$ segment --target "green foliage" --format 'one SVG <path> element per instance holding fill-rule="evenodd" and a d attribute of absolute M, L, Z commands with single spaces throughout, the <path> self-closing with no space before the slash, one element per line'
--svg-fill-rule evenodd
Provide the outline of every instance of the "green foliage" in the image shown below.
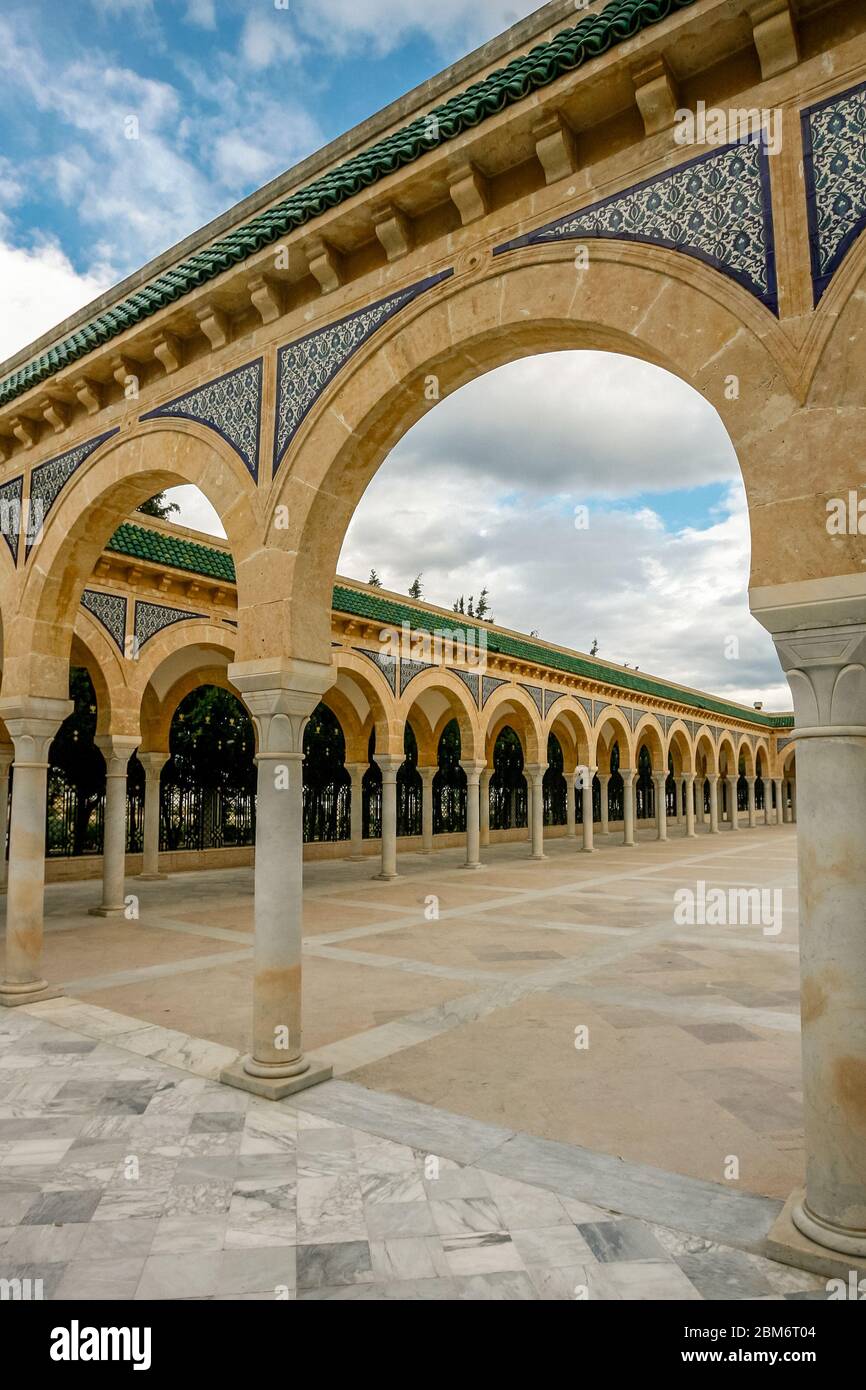
<path fill-rule="evenodd" d="M 418 601 L 422 596 L 421 574 L 418 574 L 410 587 L 408 592 L 411 599 Z"/>
<path fill-rule="evenodd" d="M 251 791 L 255 790 L 254 735 L 251 720 L 238 699 L 229 692 L 213 686 L 201 686 L 189 694 L 181 703 L 173 719 L 170 734 L 171 759 L 163 774 L 163 781 L 183 787 L 197 786 L 207 790 L 222 790 L 226 792 Z"/>
<path fill-rule="evenodd" d="M 141 513 L 159 519 L 166 520 L 171 514 L 180 512 L 180 506 L 175 502 L 167 502 L 164 491 L 147 500 L 137 510 Z"/>
<path fill-rule="evenodd" d="M 371 569 L 368 584 L 371 587 L 378 588 L 382 588 L 382 582 L 375 569 Z"/>

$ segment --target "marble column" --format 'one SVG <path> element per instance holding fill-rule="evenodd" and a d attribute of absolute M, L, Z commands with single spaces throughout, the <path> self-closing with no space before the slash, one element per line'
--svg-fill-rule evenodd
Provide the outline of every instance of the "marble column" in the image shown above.
<path fill-rule="evenodd" d="M 544 860 L 543 817 L 544 804 L 543 793 L 543 778 L 547 766 L 540 764 L 529 764 L 525 769 L 528 784 L 531 788 L 530 840 L 531 848 L 531 859 L 536 860 Z"/>
<path fill-rule="evenodd" d="M 596 771 L 595 767 L 582 767 L 579 773 L 579 782 L 581 791 L 582 803 L 583 834 L 582 851 L 590 853 L 594 851 L 593 798 L 593 781 Z"/>
<path fill-rule="evenodd" d="M 600 790 L 600 807 L 601 811 L 600 826 L 601 833 L 607 835 L 609 832 L 609 790 L 610 774 L 599 774 Z"/>
<path fill-rule="evenodd" d="M 784 612 L 788 619 L 802 615 L 803 630 L 772 634 L 793 695 L 797 744 L 797 781 L 802 784 L 803 816 L 798 825 L 801 998 L 806 1188 L 791 1210 L 794 1223 L 808 1239 L 846 1255 L 866 1257 L 866 840 L 866 622 L 806 629 L 817 606 Z M 838 600 L 845 617 L 851 613 L 851 602 Z M 832 613 L 834 605 L 826 598 L 822 612 Z"/>
<path fill-rule="evenodd" d="M 316 663 L 261 660 L 229 667 L 229 677 L 250 711 L 257 733 L 257 802 L 255 864 L 255 932 L 252 1048 L 250 1054 L 223 1070 L 221 1080 L 273 1100 L 330 1077 L 331 1067 L 313 1062 L 303 1054 L 301 1028 L 302 992 L 303 790 L 303 738 L 309 717 L 335 676 L 332 667 Z"/>
<path fill-rule="evenodd" d="M 666 774 L 654 774 L 657 835 L 658 841 L 667 841 Z"/>
<path fill-rule="evenodd" d="M 533 785 L 531 776 L 528 767 L 524 767 L 524 772 L 526 787 L 527 810 L 526 815 L 527 820 L 526 827 L 526 837 L 531 846 L 533 832 L 532 828 L 533 820 L 532 816 L 533 796 Z"/>
<path fill-rule="evenodd" d="M 355 863 L 364 860 L 363 845 L 363 780 L 369 765 L 362 762 L 353 762 L 345 765 L 350 778 L 350 832 L 349 859 Z"/>
<path fill-rule="evenodd" d="M 719 834 L 719 778 L 717 774 L 709 774 L 707 778 L 709 785 L 709 825 L 711 834 Z"/>
<path fill-rule="evenodd" d="M 756 778 L 752 776 L 747 777 L 748 799 L 748 828 L 756 828 Z"/>
<path fill-rule="evenodd" d="M 437 766 L 418 767 L 422 782 L 422 853 L 431 854 L 433 850 L 433 782 L 438 770 Z"/>
<path fill-rule="evenodd" d="M 696 838 L 695 817 L 695 774 L 687 774 L 684 779 L 685 783 L 686 834 L 686 838 Z"/>
<path fill-rule="evenodd" d="M 124 914 L 126 844 L 127 836 L 127 776 L 129 759 L 140 741 L 138 736 L 109 735 L 97 735 L 94 741 L 104 756 L 106 768 L 106 786 L 103 829 L 103 872 L 102 903 L 89 909 L 90 916 L 118 917 Z"/>
<path fill-rule="evenodd" d="M 467 777 L 466 824 L 466 859 L 462 867 L 471 870 L 477 870 L 484 867 L 480 860 L 480 794 L 481 776 L 486 767 L 486 762 L 461 759 L 461 766 Z"/>
<path fill-rule="evenodd" d="M 396 788 L 397 774 L 404 761 L 404 757 L 397 755 L 392 756 L 375 754 L 374 759 L 382 772 L 381 839 L 381 871 L 373 877 L 380 880 L 391 881 L 398 877 L 397 866 L 397 801 Z"/>
<path fill-rule="evenodd" d="M 738 777 L 732 777 L 728 779 L 728 790 L 729 818 L 731 829 L 735 831 L 739 829 L 738 796 Z"/>
<path fill-rule="evenodd" d="M 46 808 L 49 747 L 62 722 L 74 707 L 70 700 L 30 697 L 0 701 L 0 716 L 4 720 L 14 747 L 13 793 L 10 825 L 6 920 L 5 970 L 0 987 L 0 1004 L 11 1007 L 61 995 L 62 989 L 50 986 L 42 974 Z"/>
<path fill-rule="evenodd" d="M 624 846 L 631 847 L 635 846 L 635 819 L 634 786 L 635 772 L 633 768 L 620 769 L 623 783 Z"/>
<path fill-rule="evenodd" d="M 564 775 L 566 786 L 566 837 L 570 839 L 576 838 L 576 787 L 579 782 L 579 769 L 571 771 L 566 771 Z"/>
<path fill-rule="evenodd" d="M 146 881 L 163 880 L 169 877 L 159 869 L 160 820 L 161 798 L 161 772 L 169 758 L 168 752 L 161 751 L 139 752 L 138 759 L 145 771 L 145 784 L 142 871 L 138 878 Z"/>
<path fill-rule="evenodd" d="M 780 826 L 784 824 L 783 783 L 781 779 L 774 779 L 773 784 L 775 795 L 775 825 Z"/>
<path fill-rule="evenodd" d="M 490 840 L 490 784 L 494 769 L 485 765 L 481 771 L 479 792 L 480 798 L 480 844 L 482 848 L 489 846 Z"/>
<path fill-rule="evenodd" d="M 517 788 L 512 786 L 509 799 L 509 828 L 517 828 Z"/>
<path fill-rule="evenodd" d="M 0 751 L 0 890 L 5 890 L 7 874 L 7 833 L 9 806 L 9 774 L 14 755 L 14 747 L 2 747 Z"/>

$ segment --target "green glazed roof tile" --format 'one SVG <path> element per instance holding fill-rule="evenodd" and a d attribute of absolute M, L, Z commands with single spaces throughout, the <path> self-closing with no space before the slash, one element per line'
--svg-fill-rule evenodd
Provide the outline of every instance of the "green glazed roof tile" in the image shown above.
<path fill-rule="evenodd" d="M 677 11 L 690 7 L 697 0 L 612 0 L 600 13 L 586 16 L 570 28 L 485 77 L 457 95 L 328 172 L 283 200 L 156 277 L 153 281 L 0 381 L 0 405 L 5 404 L 102 344 L 240 262 L 404 166 L 536 91 Z"/>
<path fill-rule="evenodd" d="M 793 714 L 766 714 L 708 695 L 690 692 L 648 675 L 612 667 L 594 659 L 559 651 L 531 638 L 510 635 L 495 628 L 469 622 L 469 626 L 484 633 L 488 651 L 544 665 L 552 669 L 602 682 L 626 691 L 673 700 L 700 711 L 744 720 L 771 731 L 793 727 Z M 181 537 L 168 536 L 155 529 L 126 521 L 119 527 L 105 548 L 109 551 L 144 561 L 166 565 L 233 585 L 236 579 L 234 563 L 228 552 Z M 392 627 L 408 622 L 413 629 L 444 633 L 467 626 L 464 615 L 454 615 L 453 623 L 436 614 L 371 592 L 337 584 L 333 591 L 333 608 L 336 612 L 369 619 Z"/>

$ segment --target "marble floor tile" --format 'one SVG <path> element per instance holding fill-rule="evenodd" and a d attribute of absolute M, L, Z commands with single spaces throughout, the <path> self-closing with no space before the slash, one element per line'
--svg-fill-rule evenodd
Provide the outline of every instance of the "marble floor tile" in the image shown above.
<path fill-rule="evenodd" d="M 370 1247 L 368 1241 L 352 1241 L 348 1242 L 320 1245 L 299 1244 L 297 1248 L 297 1285 L 298 1291 L 329 1285 L 355 1284 L 359 1279 L 368 1280 L 373 1275 Z"/>

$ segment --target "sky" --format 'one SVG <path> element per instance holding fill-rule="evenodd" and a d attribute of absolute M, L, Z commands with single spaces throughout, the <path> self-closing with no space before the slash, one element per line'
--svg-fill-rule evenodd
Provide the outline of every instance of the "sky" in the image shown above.
<path fill-rule="evenodd" d="M 747 613 L 749 542 L 745 498 L 733 449 L 714 410 L 687 385 L 647 364 L 609 354 L 565 353 L 508 364 L 437 404 L 396 447 L 367 491 L 346 538 L 339 571 L 364 580 L 374 566 L 387 586 L 403 592 L 420 569 L 425 598 L 446 605 L 488 586 L 496 621 L 584 651 L 597 637 L 601 656 L 768 708 L 790 708 L 790 697 L 769 638 Z M 316 149 L 537 7 L 520 0 L 92 0 L 4 0 L 0 14 L 0 361 L 24 346 L 132 271 Z M 183 523 L 220 533 L 219 522 L 200 493 L 177 489 Z M 587 508 L 585 528 L 574 525 L 579 507 Z"/>

